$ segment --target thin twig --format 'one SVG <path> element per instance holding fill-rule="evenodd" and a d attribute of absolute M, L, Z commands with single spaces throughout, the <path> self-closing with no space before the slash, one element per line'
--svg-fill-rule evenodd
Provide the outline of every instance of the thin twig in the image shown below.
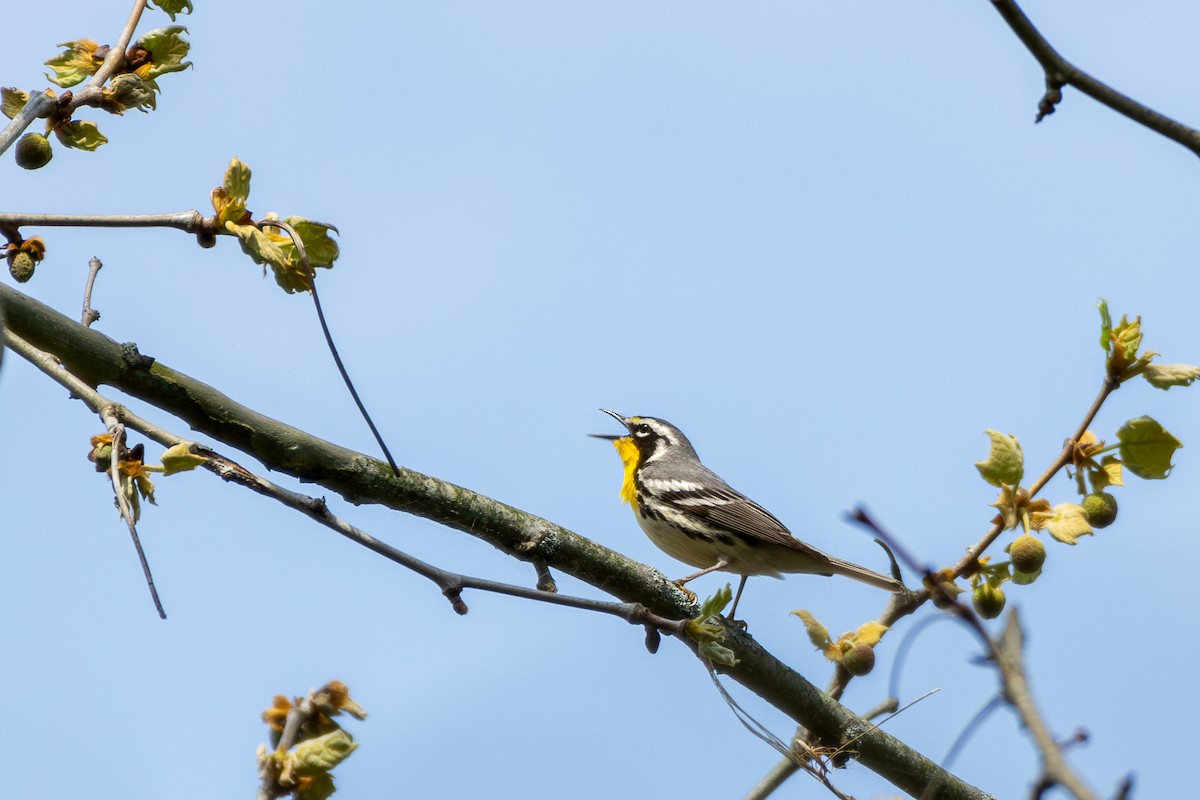
<path fill-rule="evenodd" d="M 1061 87 L 1069 85 L 1152 131 L 1180 144 L 1195 154 L 1200 156 L 1200 132 L 1149 108 L 1112 88 L 1083 71 L 1061 56 L 1037 29 L 1014 0 L 991 0 L 993 5 L 1021 42 L 1040 63 L 1045 74 L 1047 90 L 1039 104 L 1038 121 L 1051 114 L 1061 98 Z"/>
<path fill-rule="evenodd" d="M 94 322 L 100 319 L 101 314 L 90 305 L 95 281 L 98 274 L 103 265 L 98 257 L 92 257 L 89 261 L 89 272 L 85 288 L 81 324 L 85 327 L 89 327 Z"/>
<path fill-rule="evenodd" d="M 268 227 L 277 227 L 288 233 L 297 249 L 302 264 L 305 268 L 310 291 L 322 331 L 337 368 L 360 413 L 377 442 L 394 475 L 399 476 L 399 469 L 386 444 L 359 396 L 336 348 L 322 308 L 316 286 L 316 277 L 314 268 L 308 258 L 305 246 L 301 238 L 291 225 L 281 220 L 265 220 L 255 223 L 259 228 Z"/>
<path fill-rule="evenodd" d="M 112 452 L 110 462 L 110 475 L 120 513 L 127 525 L 155 607 L 161 619 L 166 619 L 166 614 L 156 589 L 148 562 L 137 531 L 132 509 L 122 489 L 119 464 L 125 440 L 124 425 L 117 420 L 114 411 L 114 405 L 108 404 L 100 408 L 98 412 L 112 437 Z M 10 337 L 6 334 L 6 343 Z"/>
<path fill-rule="evenodd" d="M 70 385 L 59 378 L 69 374 L 53 356 L 36 348 L 6 328 L 3 333 L 4 344 L 45 373 L 67 387 L 73 395 L 83 400 L 93 412 L 100 416 L 112 438 L 109 474 L 120 513 L 127 525 L 154 604 L 160 618 L 166 619 L 166 614 L 156 589 L 148 562 L 138 535 L 132 510 L 122 490 L 119 468 L 120 457 L 124 444 L 124 428 L 115 411 L 116 405 L 97 394 L 88 386 L 73 375 Z"/>

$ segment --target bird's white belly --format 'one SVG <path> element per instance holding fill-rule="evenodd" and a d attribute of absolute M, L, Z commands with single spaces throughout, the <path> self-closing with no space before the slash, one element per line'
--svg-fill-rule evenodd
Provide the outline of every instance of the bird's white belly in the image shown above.
<path fill-rule="evenodd" d="M 636 508 L 634 514 L 643 531 L 658 548 L 673 558 L 691 566 L 701 569 L 711 567 L 723 558 L 729 563 L 724 571 L 742 575 L 761 575 L 780 576 L 779 568 L 763 558 L 769 557 L 759 549 L 737 544 L 734 538 L 731 543 L 723 543 L 710 535 L 690 534 L 667 520 L 644 517 Z M 724 534 L 727 538 L 733 535 Z"/>

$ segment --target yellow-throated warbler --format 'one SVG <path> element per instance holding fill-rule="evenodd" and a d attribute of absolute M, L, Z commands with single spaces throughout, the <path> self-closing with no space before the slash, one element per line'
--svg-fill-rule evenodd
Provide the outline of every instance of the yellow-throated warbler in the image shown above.
<path fill-rule="evenodd" d="M 729 617 L 732 621 L 747 578 L 753 574 L 781 577 L 781 573 L 807 573 L 823 575 L 843 575 L 895 593 L 903 588 L 901 582 L 858 565 L 827 555 L 795 537 L 776 517 L 739 492 L 702 464 L 690 441 L 679 429 L 664 420 L 651 417 L 625 417 L 602 408 L 626 427 L 627 435 L 591 435 L 612 441 L 626 468 L 620 497 L 632 506 L 637 521 L 654 544 L 670 556 L 701 570 L 675 582 L 679 585 L 718 569 L 742 576 Z"/>

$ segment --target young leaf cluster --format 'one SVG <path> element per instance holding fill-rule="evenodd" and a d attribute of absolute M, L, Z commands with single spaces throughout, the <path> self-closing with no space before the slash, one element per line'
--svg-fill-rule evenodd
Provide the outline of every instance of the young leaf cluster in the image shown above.
<path fill-rule="evenodd" d="M 118 459 L 118 469 L 121 491 L 130 508 L 134 525 L 140 520 L 140 501 L 143 499 L 156 506 L 154 484 L 149 476 L 154 473 L 160 473 L 166 476 L 193 469 L 205 463 L 208 459 L 192 454 L 188 445 L 180 443 L 164 451 L 161 465 L 145 464 L 144 445 L 139 444 L 129 448 L 122 446 Z M 88 454 L 88 460 L 94 463 L 97 473 L 108 473 L 111 469 L 113 450 L 113 436 L 107 433 L 90 437 L 91 449 Z"/>
<path fill-rule="evenodd" d="M 1005 601 L 1002 584 L 1007 581 L 1020 585 L 1032 583 L 1041 575 L 1046 556 L 1044 545 L 1034 534 L 1044 531 L 1055 541 L 1074 546 L 1081 538 L 1115 522 L 1118 504 L 1108 489 L 1124 486 L 1124 472 L 1146 480 L 1165 479 L 1171 471 L 1173 453 L 1183 444 L 1152 417 L 1142 416 L 1127 421 L 1115 432 L 1117 443 L 1109 446 L 1089 429 L 1069 446 L 1068 472 L 1072 472 L 1081 501 L 1054 504 L 1043 498 L 1035 498 L 1020 484 L 1024 477 L 1023 453 L 1017 437 L 987 429 L 991 447 L 987 458 L 974 464 L 984 480 L 1000 489 L 999 498 L 991 505 L 999 511 L 995 521 L 1004 530 L 1020 529 L 1022 533 L 1005 548 L 1011 560 L 992 564 L 987 557 L 980 558 L 970 577 L 974 607 L 984 618 L 994 618 L 1002 611 Z M 1200 367 L 1179 364 L 1159 365 L 1152 363 L 1159 353 L 1142 349 L 1143 334 L 1140 316 L 1131 320 L 1125 315 L 1114 325 L 1104 300 L 1099 303 L 1101 318 L 1100 346 L 1106 353 L 1107 392 L 1140 375 L 1158 389 L 1190 385 L 1200 374 Z"/>
<path fill-rule="evenodd" d="M 186 60 L 191 44 L 183 37 L 186 27 L 171 25 L 143 33 L 115 62 L 117 67 L 101 81 L 98 93 L 85 102 L 112 114 L 121 115 L 127 110 L 136 109 L 145 113 L 156 108 L 156 98 L 161 89 L 156 80 L 159 76 L 181 71 L 192 65 Z M 50 162 L 53 153 L 49 137 L 52 133 L 60 144 L 67 148 L 94 151 L 109 141 L 94 121 L 72 119 L 75 105 L 83 103 L 83 98 L 73 104 L 71 90 L 59 95 L 47 88 L 45 95 L 54 100 L 53 109 L 47 118 L 44 133 L 30 132 L 24 135 L 15 148 L 17 164 L 26 169 L 38 169 Z M 101 45 L 88 37 L 60 44 L 64 51 L 44 62 L 52 71 L 45 76 L 52 84 L 68 90 L 94 78 L 106 63 L 113 61 L 110 45 Z M 31 97 L 28 91 L 16 88 L 5 88 L 0 91 L 0 110 L 10 119 L 16 118 Z M 163 0 L 156 4 L 174 20 L 177 13 L 191 13 L 191 0 Z"/>
<path fill-rule="evenodd" d="M 360 720 L 365 719 L 366 713 L 350 696 L 345 684 L 335 679 L 305 699 L 276 695 L 271 707 L 263 712 L 262 718 L 269 728 L 273 751 L 261 744 L 257 754 L 260 778 L 269 797 L 293 797 L 297 800 L 324 800 L 336 792 L 331 770 L 351 755 L 358 745 L 334 718 L 344 713 Z M 294 726 L 295 741 L 283 742 L 282 738 L 290 723 Z"/>
<path fill-rule="evenodd" d="M 291 216 L 281 220 L 275 213 L 267 213 L 260 223 L 256 223 L 246 205 L 250 190 L 251 169 L 235 157 L 227 168 L 222 185 L 212 190 L 212 202 L 216 215 L 216 227 L 223 232 L 237 237 L 244 252 L 256 263 L 271 268 L 278 285 L 287 292 L 309 291 L 311 287 L 310 267 L 330 268 L 339 255 L 339 248 L 328 232 L 337 230 L 333 226 L 297 216 Z M 274 221 L 281 222 L 295 232 L 298 244 L 284 226 L 268 224 Z"/>

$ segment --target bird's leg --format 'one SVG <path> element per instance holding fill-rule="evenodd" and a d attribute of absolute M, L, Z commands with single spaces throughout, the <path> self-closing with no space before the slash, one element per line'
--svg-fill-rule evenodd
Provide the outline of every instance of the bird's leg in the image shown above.
<path fill-rule="evenodd" d="M 722 556 L 716 563 L 711 566 L 677 580 L 673 582 L 694 600 L 697 599 L 696 594 L 685 588 L 685 584 L 697 578 L 701 577 L 714 571 L 721 570 L 729 565 L 729 560 Z"/>
<path fill-rule="evenodd" d="M 692 574 L 677 580 L 673 582 L 682 588 L 684 584 L 710 573 L 727 567 L 730 562 L 723 555 L 715 564 Z"/>
<path fill-rule="evenodd" d="M 745 630 L 745 623 L 735 619 L 736 610 L 742 593 L 748 579 L 748 575 L 742 575 L 739 587 L 734 598 L 732 607 L 726 620 L 732 625 L 740 626 Z"/>

